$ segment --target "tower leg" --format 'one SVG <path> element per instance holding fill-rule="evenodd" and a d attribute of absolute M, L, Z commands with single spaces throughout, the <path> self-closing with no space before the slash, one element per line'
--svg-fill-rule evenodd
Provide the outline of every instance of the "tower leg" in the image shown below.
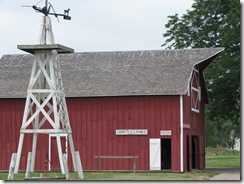
<path fill-rule="evenodd" d="M 17 174 L 18 172 L 20 160 L 22 149 L 24 138 L 24 133 L 20 133 L 20 135 L 18 147 L 16 159 L 16 163 L 14 173 Z"/>
<path fill-rule="evenodd" d="M 78 174 L 79 178 L 83 180 L 84 178 L 83 171 L 80 158 L 80 155 L 78 151 L 76 151 L 75 154 L 77 166 Z"/>
<path fill-rule="evenodd" d="M 37 143 L 37 139 L 38 135 L 39 134 L 35 133 L 34 132 L 33 137 L 32 150 L 31 154 L 32 152 L 31 157 L 31 161 L 30 172 L 34 172 L 35 164 L 36 153 Z M 35 120 L 32 124 L 33 129 L 38 129 L 39 118 L 39 114 L 38 114 L 35 119 Z M 41 94 L 38 94 L 37 97 L 38 102 L 41 103 Z M 36 111 L 38 110 L 36 106 Z M 40 84 L 40 80 L 39 78 L 39 82 Z"/>
<path fill-rule="evenodd" d="M 10 165 L 9 169 L 8 180 L 13 180 L 14 178 L 14 168 L 15 166 L 17 153 L 13 153 L 11 159 Z"/>
<path fill-rule="evenodd" d="M 56 135 L 57 145 L 59 158 L 61 170 L 62 174 L 65 174 L 65 171 L 63 161 L 63 157 L 62 148 L 60 136 L 59 134 Z"/>
<path fill-rule="evenodd" d="M 39 134 L 35 133 L 34 132 L 33 137 L 32 151 L 31 158 L 32 156 L 31 161 L 31 165 L 30 172 L 34 172 L 35 161 L 36 155 L 37 140 L 38 135 Z"/>
<path fill-rule="evenodd" d="M 70 133 L 69 132 L 68 136 L 70 148 L 72 157 L 73 164 L 74 168 L 74 171 L 77 172 L 77 167 L 76 161 L 75 157 L 76 159 L 75 155 L 75 151 L 73 141 L 72 134 Z"/>

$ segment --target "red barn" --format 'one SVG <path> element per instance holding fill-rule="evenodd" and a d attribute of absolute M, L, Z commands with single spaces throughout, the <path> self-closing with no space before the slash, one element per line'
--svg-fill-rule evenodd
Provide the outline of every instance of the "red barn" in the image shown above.
<path fill-rule="evenodd" d="M 98 164 L 97 156 L 139 156 L 136 160 L 136 170 L 167 170 L 182 172 L 205 168 L 205 131 L 204 104 L 208 102 L 203 71 L 224 48 L 208 48 L 206 49 L 167 50 L 143 51 L 79 53 L 60 55 L 63 79 L 75 148 L 80 152 L 83 170 L 97 170 Z M 0 143 L 1 147 L 0 152 L 0 170 L 8 170 L 12 153 L 16 152 L 24 107 L 33 58 L 31 55 L 4 55 L 0 61 Z M 45 160 L 47 153 L 51 162 L 49 169 L 54 170 L 59 169 L 59 165 L 55 143 L 55 136 L 43 134 L 39 136 L 37 146 L 36 170 L 45 170 Z M 100 162 L 100 170 L 133 170 L 133 159 L 127 158 L 103 158 Z M 25 139 L 20 165 L 20 170 L 26 170 L 27 152 L 31 150 L 32 135 L 28 134 Z M 62 139 L 65 153 L 67 146 L 65 135 Z M 71 163 L 70 153 L 67 153 L 68 162 Z"/>

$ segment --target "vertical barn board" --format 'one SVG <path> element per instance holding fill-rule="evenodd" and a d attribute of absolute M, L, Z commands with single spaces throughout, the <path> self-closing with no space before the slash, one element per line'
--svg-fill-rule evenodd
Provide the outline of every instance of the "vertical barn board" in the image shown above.
<path fill-rule="evenodd" d="M 148 113 L 149 118 L 149 122 L 146 123 L 149 123 L 151 126 L 151 134 L 155 136 L 157 134 L 155 129 L 156 129 L 155 119 L 155 115 L 154 106 L 153 97 L 147 97 L 147 100 L 149 104 L 148 107 L 150 108 L 148 109 L 149 115 Z"/>
<path fill-rule="evenodd" d="M 111 133 L 112 137 L 112 141 L 113 147 L 112 146 L 113 151 L 112 154 L 116 156 L 119 155 L 118 144 L 117 140 L 118 142 L 118 140 L 115 134 L 116 128 L 117 126 L 118 128 L 118 109 L 119 111 L 118 102 L 118 98 L 115 98 L 114 96 L 113 105 L 113 118 L 112 116 L 113 122 L 112 120 L 113 124 L 113 127 Z M 113 159 L 113 169 L 115 170 L 122 169 L 120 168 L 119 167 L 119 163 L 122 161 Z"/>
<path fill-rule="evenodd" d="M 139 97 L 134 98 L 135 101 L 134 106 L 135 110 L 134 111 L 134 126 L 133 128 L 135 129 L 139 129 L 143 127 L 140 127 L 140 113 L 139 109 L 140 111 L 139 101 Z M 139 156 L 138 155 L 140 151 L 140 148 L 139 141 L 141 137 L 142 136 L 134 136 L 134 147 L 133 154 L 131 155 L 135 156 Z M 132 165 L 131 168 L 132 170 L 133 168 L 133 166 L 131 163 L 134 161 L 128 159 L 128 161 L 130 164 L 131 165 Z"/>
<path fill-rule="evenodd" d="M 92 134 L 92 111 L 90 99 L 88 102 L 88 99 L 86 103 L 87 111 L 87 115 L 88 131 L 88 136 L 87 134 L 88 138 L 87 147 L 88 152 L 87 153 L 88 155 L 87 160 L 91 168 L 92 168 L 92 164 L 93 160 L 92 155 L 93 157 L 92 152 L 93 147 L 91 146 L 92 144 L 93 138 L 94 138 Z"/>
<path fill-rule="evenodd" d="M 6 151 L 3 152 L 2 158 L 0 159 L 4 160 L 7 160 L 7 156 L 8 152 L 7 147 L 6 141 L 7 143 L 7 131 L 5 131 L 3 132 L 2 141 L 3 139 L 2 149 Z M 3 116 L 2 129 L 4 130 L 8 130 L 7 127 L 8 122 L 6 121 L 8 121 L 7 118 L 7 114 L 8 108 L 7 110 L 6 105 L 4 109 L 3 107 Z M 3 164 L 4 169 L 5 168 L 7 168 L 7 164 L 5 161 Z"/>
<path fill-rule="evenodd" d="M 3 145 L 3 108 L 4 100 L 2 99 L 0 99 L 0 121 L 1 127 L 0 132 L 1 130 L 0 135 L 0 145 L 1 145 Z M 3 147 L 3 146 L 2 147 L 0 150 L 0 158 L 3 158 L 3 152 L 5 151 Z M 0 163 L 0 170 L 3 170 L 5 168 L 4 165 L 4 161 L 3 161 L 1 162 Z M 7 171 L 7 168 L 6 169 Z"/>
<path fill-rule="evenodd" d="M 92 133 L 92 145 L 97 145 L 97 146 L 94 146 L 91 151 L 92 151 L 92 156 L 91 154 L 92 158 L 91 166 L 94 170 L 96 168 L 97 164 L 95 157 L 96 154 L 97 156 L 97 150 L 98 146 L 97 138 L 98 134 L 97 123 L 97 115 L 98 111 L 97 110 L 96 100 L 97 99 L 93 98 L 91 100 L 91 117 Z"/>
<path fill-rule="evenodd" d="M 199 148 L 200 146 L 199 151 L 200 158 L 199 161 L 199 169 L 205 169 L 205 138 L 202 136 L 200 136 L 199 139 Z"/>
<path fill-rule="evenodd" d="M 171 115 L 172 111 L 171 109 L 172 107 L 171 97 L 170 96 L 166 96 L 169 97 L 165 99 L 166 103 L 166 119 L 168 127 L 172 128 L 172 134 L 176 133 L 174 132 L 174 128 L 171 126 L 173 122 L 172 121 L 172 113 Z"/>
<path fill-rule="evenodd" d="M 107 135 L 108 145 L 107 152 L 108 150 L 107 154 L 110 155 L 114 154 L 113 153 L 113 142 L 111 133 L 113 132 L 113 123 L 112 119 L 113 115 L 112 108 L 113 110 L 113 102 L 112 104 L 113 99 L 111 97 L 108 101 L 107 106 Z M 111 159 L 107 159 L 108 166 L 108 170 L 112 170 L 113 168 L 113 161 L 115 160 Z"/>
<path fill-rule="evenodd" d="M 102 122 L 103 116 L 102 100 L 102 98 L 98 98 L 97 100 L 97 104 L 93 104 L 96 105 L 97 105 L 98 116 L 97 125 L 98 132 L 97 133 L 97 140 L 98 144 L 96 155 L 97 156 L 103 155 L 103 136 L 104 138 L 103 133 L 103 120 Z M 95 167 L 96 169 L 97 165 L 97 163 Z"/>
<path fill-rule="evenodd" d="M 108 135 L 107 137 L 108 131 L 107 129 L 108 125 L 107 119 L 108 113 L 107 114 L 108 109 L 107 106 L 108 106 L 107 102 L 105 98 L 103 98 L 103 126 L 107 128 L 102 129 L 104 130 L 103 135 L 103 155 L 108 155 Z M 108 164 L 107 160 L 103 159 L 102 158 L 101 167 L 101 171 L 102 169 L 107 170 L 108 168 L 107 166 Z"/>
<path fill-rule="evenodd" d="M 45 142 L 45 136 L 47 136 L 49 135 L 41 134 L 39 136 L 38 134 L 38 139 L 39 143 L 37 143 L 37 148 L 39 149 L 38 152 L 40 151 L 41 155 L 37 160 L 39 161 L 39 167 L 42 168 L 43 171 L 45 167 L 45 163 L 46 155 L 48 151 L 46 148 L 48 147 L 48 142 Z"/>
<path fill-rule="evenodd" d="M 124 96 L 123 106 L 124 104 L 123 108 L 124 116 L 124 129 L 128 129 L 130 128 L 129 123 L 129 110 L 130 106 L 128 98 L 125 98 Z M 123 154 L 125 155 L 129 155 L 130 145 L 130 140 L 128 136 L 123 136 L 124 146 Z M 124 169 L 127 170 L 128 170 L 129 164 L 128 166 L 128 162 L 124 161 L 123 160 L 124 165 Z"/>
<path fill-rule="evenodd" d="M 145 160 L 147 149 L 145 148 L 148 142 L 147 139 L 145 141 L 145 137 L 146 137 L 148 136 L 143 136 L 142 138 L 141 136 L 138 142 L 138 145 L 140 145 L 140 150 L 138 150 L 138 153 L 139 159 L 137 159 L 137 169 L 139 168 L 143 168 L 147 167 L 144 165 L 146 165 Z M 148 129 L 145 124 L 145 118 L 144 113 L 145 115 L 144 108 L 144 102 L 145 101 L 141 100 L 141 96 L 138 100 L 139 110 L 139 118 L 140 116 L 139 127 L 141 127 L 143 129 Z"/>
<path fill-rule="evenodd" d="M 87 168 L 87 145 L 88 137 L 87 130 L 88 124 L 86 118 L 87 120 L 86 115 L 87 117 L 86 110 L 86 104 L 84 98 L 82 98 L 80 103 L 81 107 L 81 112 L 79 112 L 81 115 L 81 127 L 80 125 L 81 137 L 82 139 L 80 140 L 82 144 L 81 146 L 82 146 L 79 150 L 81 154 L 82 165 L 84 169 Z"/>
<path fill-rule="evenodd" d="M 150 139 L 150 170 L 161 170 L 161 143 L 160 139 Z"/>
<path fill-rule="evenodd" d="M 123 97 L 118 97 L 118 121 L 116 129 L 124 129 L 123 116 Z M 118 144 L 117 146 L 118 148 L 118 154 L 119 156 L 123 156 L 123 151 L 124 147 L 123 140 L 123 136 L 115 135 Z M 118 166 L 119 168 L 123 168 L 124 164 L 124 163 L 125 162 L 121 161 Z M 114 134 L 117 134 L 115 132 L 114 132 Z"/>
<path fill-rule="evenodd" d="M 4 101 L 3 99 L 0 99 L 0 121 L 2 129 L 1 127 L 0 132 L 1 130 L 0 137 L 0 145 L 3 145 L 3 132 L 2 134 L 3 130 L 3 113 L 4 115 L 3 111 L 3 107 Z M 2 146 L 2 149 L 0 149 L 0 158 L 3 158 L 3 152 L 5 152 L 4 148 Z M 4 168 L 4 162 L 2 162 L 4 161 L 0 162 L 0 169 L 3 170 Z M 6 169 L 7 171 L 7 168 Z"/>
<path fill-rule="evenodd" d="M 90 139 L 90 145 L 96 145 L 95 142 L 96 137 L 94 137 L 96 129 L 95 131 L 94 126 L 94 114 L 93 109 L 94 111 L 93 106 L 93 98 L 91 98 L 89 104 L 89 125 L 90 131 L 89 135 Z M 95 165 L 95 160 L 94 156 L 95 158 L 94 150 L 97 149 L 93 146 L 92 146 L 88 149 L 90 149 L 90 155 L 91 157 L 89 158 L 90 162 L 91 168 L 94 168 L 95 167 L 94 163 Z"/>
<path fill-rule="evenodd" d="M 167 107 L 166 109 L 166 104 L 164 98 L 161 97 L 160 99 L 162 100 L 160 100 L 161 106 L 161 118 L 162 116 L 161 121 L 162 121 L 161 124 L 161 129 L 158 131 L 163 130 L 163 128 L 168 129 L 169 129 L 170 125 L 167 121 L 166 111 Z"/>
<path fill-rule="evenodd" d="M 7 130 L 12 130 L 13 126 L 12 128 L 12 123 L 14 119 L 13 114 L 14 116 L 14 111 L 13 111 L 14 109 L 13 104 L 14 100 L 12 99 L 11 98 L 11 103 L 5 104 L 8 105 L 8 126 L 7 124 L 8 129 L 5 130 Z M 10 131 L 7 134 L 7 142 L 4 144 L 7 144 L 7 148 L 8 152 L 7 156 L 7 160 L 11 160 L 12 152 L 11 146 L 12 142 L 12 139 L 13 133 L 14 132 Z"/>
<path fill-rule="evenodd" d="M 162 126 L 161 114 L 160 112 L 161 108 L 160 97 L 156 96 L 154 98 L 153 96 L 154 108 L 153 108 L 155 112 L 155 123 L 154 121 L 155 125 L 155 136 L 157 136 L 158 135 L 159 137 L 159 131 L 161 130 Z"/>

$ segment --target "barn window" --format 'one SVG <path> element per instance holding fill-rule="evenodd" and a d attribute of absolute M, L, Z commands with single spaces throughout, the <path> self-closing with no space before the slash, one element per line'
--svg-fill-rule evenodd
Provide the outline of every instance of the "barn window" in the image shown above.
<path fill-rule="evenodd" d="M 193 70 L 192 78 L 191 83 L 191 108 L 193 112 L 195 112 L 199 113 L 200 109 L 201 93 L 200 80 L 199 75 L 199 71 L 197 67 L 194 67 Z"/>

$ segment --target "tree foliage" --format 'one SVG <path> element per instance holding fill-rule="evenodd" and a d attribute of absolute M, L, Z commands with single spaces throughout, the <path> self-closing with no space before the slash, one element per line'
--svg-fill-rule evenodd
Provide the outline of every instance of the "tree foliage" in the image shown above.
<path fill-rule="evenodd" d="M 212 147 L 227 141 L 218 134 L 225 132 L 227 137 L 231 137 L 231 136 L 235 130 L 235 135 L 240 135 L 240 108 L 240 1 L 236 0 L 217 0 L 213 1 L 209 0 L 195 0 L 190 10 L 187 10 L 187 13 L 180 17 L 176 14 L 168 17 L 169 19 L 166 25 L 167 32 L 162 35 L 167 38 L 163 46 L 169 49 L 194 48 L 225 47 L 225 51 L 211 64 L 207 68 L 204 73 L 209 97 L 209 103 L 206 108 L 207 136 L 208 140 L 207 144 L 213 143 Z"/>

